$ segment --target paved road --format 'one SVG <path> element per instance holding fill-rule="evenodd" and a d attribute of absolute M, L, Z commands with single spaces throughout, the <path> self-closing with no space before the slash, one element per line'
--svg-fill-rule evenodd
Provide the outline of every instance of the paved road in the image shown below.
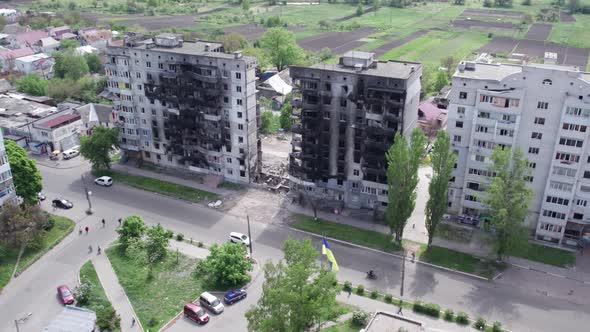
<path fill-rule="evenodd" d="M 33 311 L 33 317 L 21 327 L 21 332 L 38 331 L 62 309 L 55 297 L 55 286 L 62 283 L 75 284 L 77 270 L 88 257 L 87 249 L 88 243 L 104 245 L 116 237 L 114 230 L 116 219 L 132 214 L 139 214 L 149 223 L 161 223 L 167 228 L 184 233 L 186 237 L 207 243 L 225 241 L 230 231 L 246 231 L 246 221 L 199 205 L 185 203 L 174 199 L 116 184 L 109 189 L 92 185 L 93 194 L 92 199 L 96 214 L 90 217 L 85 217 L 86 202 L 83 193 L 80 176 L 87 168 L 63 170 L 40 166 L 48 200 L 62 193 L 75 204 L 75 209 L 60 212 L 83 225 L 90 224 L 92 229 L 88 236 L 78 236 L 76 231 L 48 254 L 8 285 L 0 296 L 0 331 L 14 331 L 13 319 Z M 463 310 L 474 316 L 482 315 L 490 321 L 499 320 L 507 327 L 515 331 L 575 331 L 590 324 L 590 288 L 557 278 L 536 280 L 534 272 L 509 270 L 504 277 L 493 283 L 481 281 L 419 265 L 408 263 L 406 267 L 406 284 L 405 293 L 407 298 L 421 298 L 456 310 Z M 355 284 L 363 283 L 366 287 L 380 289 L 395 295 L 399 294 L 401 261 L 391 256 L 334 243 L 332 247 L 341 267 L 338 279 L 351 281 Z M 254 241 L 254 256 L 262 262 L 268 259 L 276 259 L 281 256 L 280 246 L 288 236 L 302 238 L 301 234 L 272 224 L 252 223 L 252 233 Z M 380 279 L 367 282 L 363 272 L 370 269 L 375 269 Z M 99 229 L 99 220 L 103 217 L 107 219 L 107 229 Z M 547 296 L 532 289 L 539 287 L 551 289 Z M 238 326 L 245 327 L 245 319 L 238 315 L 232 319 L 240 322 Z M 577 291 L 571 297 L 566 294 L 572 287 Z M 122 316 L 123 321 L 130 319 Z M 527 285 L 521 285 L 523 279 Z"/>

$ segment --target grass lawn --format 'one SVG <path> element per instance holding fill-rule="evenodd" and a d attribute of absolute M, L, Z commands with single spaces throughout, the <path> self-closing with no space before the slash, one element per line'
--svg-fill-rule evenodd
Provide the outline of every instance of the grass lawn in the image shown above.
<path fill-rule="evenodd" d="M 422 261 L 459 271 L 479 275 L 488 278 L 492 278 L 497 270 L 501 270 L 505 268 L 504 264 L 499 264 L 464 253 L 440 247 L 432 246 L 428 251 L 426 245 L 422 245 L 416 254 L 416 258 Z"/>
<path fill-rule="evenodd" d="M 533 243 L 529 243 L 528 247 L 522 248 L 517 248 L 508 253 L 508 255 L 522 258 L 537 262 L 564 268 L 575 264 L 575 254 L 569 251 L 548 247 Z"/>
<path fill-rule="evenodd" d="M 168 182 L 153 178 L 128 174 L 111 170 L 109 171 L 102 171 L 96 172 L 97 176 L 107 175 L 112 177 L 115 183 L 118 182 L 142 189 L 181 199 L 192 202 L 200 202 L 204 200 L 215 200 L 219 197 L 217 194 L 178 184 Z"/>
<path fill-rule="evenodd" d="M 192 273 L 198 260 L 180 254 L 178 263 L 176 263 L 176 253 L 169 252 L 165 260 L 153 267 L 153 277 L 148 279 L 148 268 L 144 261 L 120 255 L 117 247 L 109 247 L 106 252 L 119 280 L 145 329 L 156 331 L 183 309 L 184 304 L 197 298 L 203 290 L 201 280 L 195 278 Z M 150 326 L 149 322 L 153 319 L 156 325 Z"/>
<path fill-rule="evenodd" d="M 437 228 L 435 237 L 437 237 L 448 240 L 461 243 L 469 243 L 473 235 L 473 230 L 466 228 L 445 223 L 440 223 Z"/>
<path fill-rule="evenodd" d="M 93 264 L 91 261 L 87 261 L 80 269 L 80 279 L 82 283 L 86 283 L 90 285 L 90 294 L 89 298 L 88 303 L 84 304 L 79 304 L 79 306 L 98 312 L 106 308 L 111 311 L 112 305 L 108 299 L 98 277 Z M 121 329 L 116 329 L 112 332 L 117 332 Z"/>
<path fill-rule="evenodd" d="M 382 60 L 395 59 L 410 61 L 416 61 L 424 63 L 432 63 L 438 65 L 441 58 L 448 56 L 452 56 L 457 59 L 461 59 L 470 54 L 475 50 L 486 44 L 489 40 L 486 33 L 477 32 L 439 31 L 432 31 L 427 34 L 410 42 L 389 51 L 380 57 Z"/>
<path fill-rule="evenodd" d="M 559 43 L 563 43 L 571 46 L 589 48 L 590 46 L 590 15 L 575 15 L 576 22 L 566 23 L 554 24 L 548 41 L 553 41 Z"/>
<path fill-rule="evenodd" d="M 38 249 L 34 250 L 30 249 L 26 249 L 21 258 L 21 260 L 17 269 L 17 274 L 22 273 L 26 268 L 32 264 L 55 246 L 74 229 L 75 223 L 71 220 L 67 218 L 55 215 L 52 215 L 55 220 L 55 226 L 49 231 L 44 233 L 41 241 L 43 245 Z M 0 290 L 8 283 L 14 269 L 18 255 L 18 250 L 9 250 L 5 258 L 0 265 Z"/>
<path fill-rule="evenodd" d="M 313 217 L 299 214 L 294 214 L 295 222 L 291 224 L 291 227 L 310 232 L 341 240 L 387 252 L 394 252 L 400 250 L 399 246 L 393 242 L 389 235 L 374 231 L 362 229 L 352 226 L 319 219 L 314 222 Z"/>
<path fill-rule="evenodd" d="M 352 318 L 342 322 L 340 322 L 336 324 L 326 328 L 322 328 L 321 331 L 324 332 L 358 332 L 362 327 L 359 326 L 354 324 L 353 325 Z"/>

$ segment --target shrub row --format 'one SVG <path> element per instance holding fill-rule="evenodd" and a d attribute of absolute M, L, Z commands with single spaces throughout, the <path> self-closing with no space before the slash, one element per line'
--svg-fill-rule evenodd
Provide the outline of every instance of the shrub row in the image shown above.
<path fill-rule="evenodd" d="M 438 304 L 428 303 L 426 303 L 418 300 L 414 302 L 413 307 L 413 311 L 418 313 L 422 313 L 430 316 L 438 318 L 440 315 L 440 307 Z"/>

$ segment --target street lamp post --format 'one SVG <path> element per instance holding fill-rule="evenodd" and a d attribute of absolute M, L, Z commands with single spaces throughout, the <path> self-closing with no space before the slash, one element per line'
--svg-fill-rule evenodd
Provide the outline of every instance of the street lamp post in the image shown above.
<path fill-rule="evenodd" d="M 90 197 L 92 193 L 93 192 L 89 191 L 86 184 L 84 175 L 81 175 L 82 181 L 84 188 L 85 193 L 87 201 L 88 201 L 88 209 L 86 210 L 86 214 L 90 215 L 94 212 L 92 212 L 92 207 Z"/>

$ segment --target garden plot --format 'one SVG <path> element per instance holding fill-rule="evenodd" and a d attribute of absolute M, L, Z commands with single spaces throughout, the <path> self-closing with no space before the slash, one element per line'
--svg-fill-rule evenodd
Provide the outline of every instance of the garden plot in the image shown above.
<path fill-rule="evenodd" d="M 378 47 L 372 51 L 378 57 L 388 52 L 388 51 L 398 47 L 402 45 L 412 41 L 424 35 L 429 31 L 425 30 L 419 30 L 404 38 L 392 41 L 386 44 L 382 45 Z"/>
<path fill-rule="evenodd" d="M 517 53 L 524 54 L 530 57 L 540 58 L 544 57 L 545 52 L 551 52 L 558 54 L 557 63 L 570 66 L 576 66 L 583 70 L 585 69 L 588 59 L 590 49 L 586 48 L 577 48 L 551 42 L 538 41 L 534 40 L 521 40 L 519 43 L 514 52 Z"/>
<path fill-rule="evenodd" d="M 563 22 L 567 22 L 565 23 L 572 22 L 576 22 L 576 18 L 572 15 L 569 13 L 562 11 L 560 11 L 560 21 Z"/>
<path fill-rule="evenodd" d="M 508 37 L 494 37 L 491 41 L 476 51 L 478 52 L 494 54 L 504 54 L 506 55 L 512 53 L 513 51 L 520 41 L 520 40 L 514 38 Z"/>
<path fill-rule="evenodd" d="M 363 28 L 347 32 L 329 32 L 310 37 L 308 37 L 297 40 L 297 44 L 301 47 L 307 50 L 316 52 L 321 50 L 324 48 L 329 48 L 334 54 L 341 54 L 358 47 L 366 43 L 359 40 L 373 33 L 375 31 L 371 28 Z"/>
<path fill-rule="evenodd" d="M 461 15 L 461 16 L 470 17 L 494 18 L 517 19 L 521 19 L 524 13 L 516 11 L 497 10 L 475 9 L 465 9 Z"/>
<path fill-rule="evenodd" d="M 194 14 L 180 15 L 152 16 L 146 16 L 139 14 L 119 16 L 95 13 L 84 13 L 83 16 L 88 18 L 95 19 L 102 21 L 114 21 L 119 24 L 130 26 L 139 26 L 149 31 L 150 31 L 173 27 L 178 28 L 185 28 L 196 26 L 195 19 L 202 16 L 226 10 L 228 8 L 220 7 Z"/>
<path fill-rule="evenodd" d="M 517 31 L 518 26 L 512 23 L 508 22 L 496 22 L 475 20 L 459 19 L 451 22 L 454 27 L 466 29 L 476 28 L 491 29 L 498 29 L 507 30 L 515 32 Z"/>
<path fill-rule="evenodd" d="M 552 28 L 552 24 L 534 23 L 530 28 L 525 36 L 525 39 L 540 40 L 546 40 L 550 35 Z"/>
<path fill-rule="evenodd" d="M 261 36 L 266 30 L 265 26 L 255 23 L 251 23 L 249 24 L 241 25 L 229 27 L 224 28 L 223 31 L 227 34 L 234 32 L 243 35 L 246 39 L 250 40 L 254 40 Z"/>

